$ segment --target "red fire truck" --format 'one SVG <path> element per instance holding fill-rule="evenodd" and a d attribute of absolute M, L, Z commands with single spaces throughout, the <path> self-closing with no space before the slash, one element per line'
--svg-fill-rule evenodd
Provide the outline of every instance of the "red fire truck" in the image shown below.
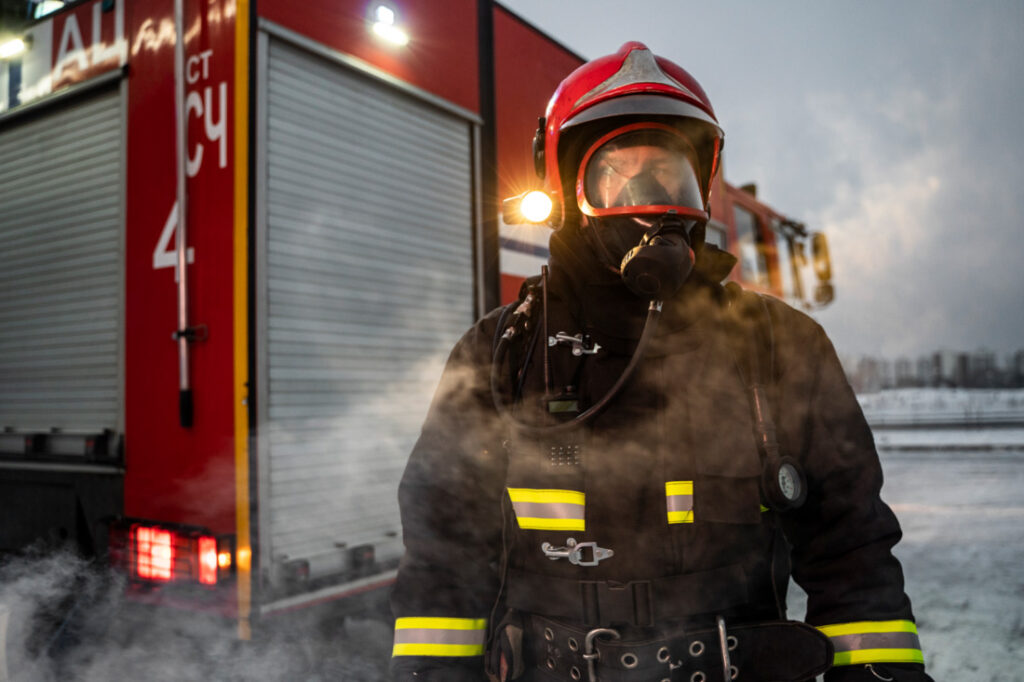
<path fill-rule="evenodd" d="M 387 586 L 403 549 L 395 489 L 449 347 L 478 315 L 515 295 L 518 279 L 537 272 L 546 255 L 547 229 L 501 223 L 498 199 L 521 192 L 531 180 L 529 141 L 550 92 L 582 59 L 500 5 L 484 0 L 358 2 L 318 0 L 83 0 L 32 22 L 0 66 L 0 347 L 0 550 L 12 551 L 42 539 L 72 543 L 86 554 L 105 555 L 129 572 L 136 599 L 213 611 L 237 620 L 243 638 L 260 617 Z M 741 257 L 736 277 L 750 286 L 798 301 L 806 299 L 804 244 L 817 244 L 818 274 L 828 283 L 821 241 L 756 199 L 754 193 L 719 182 L 709 237 Z M 819 304 L 832 295 L 819 284 Z"/>

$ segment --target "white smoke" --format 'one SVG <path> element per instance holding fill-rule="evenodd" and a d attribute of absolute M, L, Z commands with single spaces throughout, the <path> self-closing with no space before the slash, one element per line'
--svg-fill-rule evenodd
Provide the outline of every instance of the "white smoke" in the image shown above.
<path fill-rule="evenodd" d="M 165 681 L 198 680 L 364 680 L 370 682 L 385 679 L 392 635 L 388 624 L 377 616 L 343 617 L 332 611 L 307 612 L 266 622 L 251 642 L 238 639 L 234 620 L 166 607 L 139 604 L 126 597 L 124 577 L 64 550 L 36 550 L 0 563 L 0 642 L 3 642 L 2 613 L 7 610 L 6 647 L 0 655 L 0 682 L 50 681 L 103 682 L 116 679 Z"/>

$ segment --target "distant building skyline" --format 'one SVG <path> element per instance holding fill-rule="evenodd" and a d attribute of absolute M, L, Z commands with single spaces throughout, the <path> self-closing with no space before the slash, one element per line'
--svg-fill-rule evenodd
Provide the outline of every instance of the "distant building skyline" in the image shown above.
<path fill-rule="evenodd" d="M 857 393 L 868 393 L 895 388 L 930 387 L 979 388 L 1024 388 L 1024 347 L 1012 353 L 1001 355 L 987 348 L 980 348 L 973 351 L 937 350 L 914 358 L 905 356 L 890 358 L 867 355 L 849 355 L 840 357 L 848 379 Z"/>

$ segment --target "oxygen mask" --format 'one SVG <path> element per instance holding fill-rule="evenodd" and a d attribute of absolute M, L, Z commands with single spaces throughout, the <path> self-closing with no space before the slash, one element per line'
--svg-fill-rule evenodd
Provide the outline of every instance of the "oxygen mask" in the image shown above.
<path fill-rule="evenodd" d="M 639 297 L 652 300 L 664 300 L 676 294 L 692 270 L 695 258 L 690 241 L 690 231 L 694 226 L 707 220 L 696 170 L 696 154 L 686 137 L 670 126 L 646 123 L 625 126 L 599 139 L 584 156 L 577 184 L 577 200 L 598 247 L 599 255 L 608 267 L 620 273 L 627 287 Z"/>

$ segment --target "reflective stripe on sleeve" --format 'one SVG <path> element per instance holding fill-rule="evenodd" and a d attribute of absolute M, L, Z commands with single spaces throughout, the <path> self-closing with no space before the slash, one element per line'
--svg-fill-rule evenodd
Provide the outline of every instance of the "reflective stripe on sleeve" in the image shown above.
<path fill-rule="evenodd" d="M 393 652 L 393 656 L 430 656 L 459 657 L 483 655 L 487 620 L 483 619 L 451 618 L 440 617 L 406 617 L 396 619 Z"/>
<path fill-rule="evenodd" d="M 868 621 L 820 626 L 819 630 L 829 637 L 834 646 L 835 651 L 834 666 L 870 663 L 924 663 L 916 626 L 912 621 L 902 620 L 892 621 Z"/>
<path fill-rule="evenodd" d="M 585 509 L 585 496 L 583 492 L 568 490 L 516 488 L 507 488 L 514 509 L 519 527 L 523 529 L 548 530 L 568 530 L 585 531 L 584 513 Z"/>
<path fill-rule="evenodd" d="M 694 519 L 693 512 L 693 481 L 671 481 L 665 483 L 668 524 L 693 523 Z"/>

